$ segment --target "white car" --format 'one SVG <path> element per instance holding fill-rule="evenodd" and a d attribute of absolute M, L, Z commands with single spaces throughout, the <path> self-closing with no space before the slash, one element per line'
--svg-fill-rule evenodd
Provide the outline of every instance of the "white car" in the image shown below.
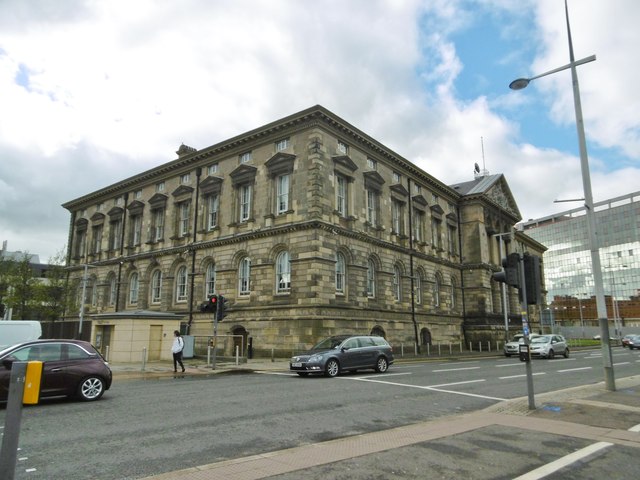
<path fill-rule="evenodd" d="M 531 357 L 537 357 L 553 359 L 555 355 L 562 355 L 566 358 L 569 358 L 569 348 L 565 339 L 562 335 L 551 334 L 549 335 L 543 335 L 533 338 L 530 343 L 530 353 Z"/>
<path fill-rule="evenodd" d="M 512 355 L 519 355 L 519 345 L 524 343 L 524 334 L 516 334 L 513 338 L 513 340 L 504 344 L 503 350 L 506 357 L 510 357 Z M 540 335 L 536 334 L 531 334 L 529 338 L 532 339 Z"/>

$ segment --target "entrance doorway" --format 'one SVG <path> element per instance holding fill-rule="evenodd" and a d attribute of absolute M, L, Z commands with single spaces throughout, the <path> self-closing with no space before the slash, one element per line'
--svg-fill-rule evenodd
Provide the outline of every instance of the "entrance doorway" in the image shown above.
<path fill-rule="evenodd" d="M 160 360 L 161 356 L 162 342 L 162 325 L 150 325 L 149 339 L 148 356 L 148 361 Z"/>
<path fill-rule="evenodd" d="M 108 362 L 108 351 L 111 345 L 111 341 L 114 325 L 98 325 L 96 328 L 95 347 Z"/>

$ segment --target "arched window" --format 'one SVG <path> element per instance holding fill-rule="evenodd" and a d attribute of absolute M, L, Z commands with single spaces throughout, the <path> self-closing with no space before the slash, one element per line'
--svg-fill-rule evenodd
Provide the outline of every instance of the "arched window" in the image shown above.
<path fill-rule="evenodd" d="M 176 277 L 176 301 L 183 302 L 187 300 L 187 270 L 186 266 L 179 267 Z"/>
<path fill-rule="evenodd" d="M 375 264 L 373 260 L 369 259 L 367 266 L 367 296 L 370 298 L 374 298 L 376 293 L 375 290 L 376 279 L 375 274 Z"/>
<path fill-rule="evenodd" d="M 116 300 L 117 291 L 116 276 L 112 273 L 109 278 L 109 302 L 108 300 L 109 306 L 115 306 Z"/>
<path fill-rule="evenodd" d="M 134 272 L 130 277 L 129 282 L 129 303 L 133 305 L 137 304 L 138 300 L 138 296 L 139 284 L 138 274 Z"/>
<path fill-rule="evenodd" d="M 158 303 L 161 301 L 162 283 L 162 273 L 159 269 L 153 272 L 151 286 L 151 303 Z"/>
<path fill-rule="evenodd" d="M 344 256 L 342 253 L 338 252 L 336 256 L 335 284 L 336 293 L 345 294 L 345 284 L 346 268 L 346 264 Z"/>
<path fill-rule="evenodd" d="M 442 283 L 441 278 L 439 274 L 435 274 L 434 291 L 434 306 L 439 307 L 441 306 L 441 300 L 440 296 L 441 292 L 441 287 Z"/>
<path fill-rule="evenodd" d="M 213 295 L 216 291 L 216 277 L 215 264 L 212 262 L 207 265 L 205 280 L 205 296 Z"/>
<path fill-rule="evenodd" d="M 291 282 L 290 260 L 289 253 L 283 250 L 278 256 L 276 260 L 276 293 L 286 293 L 290 292 Z"/>
<path fill-rule="evenodd" d="M 251 262 L 248 257 L 245 257 L 240 261 L 238 273 L 239 284 L 238 288 L 239 292 L 239 295 L 250 295 L 250 276 Z"/>
<path fill-rule="evenodd" d="M 397 301 L 401 301 L 401 274 L 400 270 L 398 266 L 394 266 L 393 281 L 393 289 L 394 299 Z"/>

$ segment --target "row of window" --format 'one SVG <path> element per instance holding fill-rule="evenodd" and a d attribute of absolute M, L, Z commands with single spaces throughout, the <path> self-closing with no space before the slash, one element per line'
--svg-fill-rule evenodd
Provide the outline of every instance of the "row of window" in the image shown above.
<path fill-rule="evenodd" d="M 275 265 L 275 284 L 274 289 L 276 295 L 287 294 L 291 292 L 291 265 L 289 252 L 283 251 L 277 255 Z M 250 295 L 252 286 L 251 277 L 251 258 L 244 257 L 238 262 L 237 279 L 237 293 L 240 298 Z M 335 272 L 335 291 L 337 295 L 346 295 L 348 273 L 345 255 L 339 251 L 336 255 Z M 176 272 L 174 284 L 174 303 L 188 302 L 188 275 L 187 267 L 183 265 Z M 163 271 L 155 268 L 150 277 L 149 300 L 150 304 L 160 304 L 163 299 Z M 367 274 L 366 293 L 368 298 L 375 298 L 377 294 L 377 270 L 375 260 L 369 259 L 367 263 Z M 138 305 L 140 289 L 140 279 L 138 271 L 133 271 L 128 278 L 128 290 L 127 303 L 132 306 Z M 215 265 L 212 261 L 206 268 L 204 278 L 205 283 L 204 299 L 216 292 L 216 274 Z M 394 266 L 392 283 L 394 300 L 399 302 L 403 300 L 402 279 L 403 273 L 400 266 Z M 441 274 L 437 273 L 433 281 L 432 304 L 437 307 L 441 307 L 441 296 L 444 288 L 444 280 Z M 423 287 L 425 275 L 419 268 L 414 280 L 414 299 L 417 304 L 423 304 Z M 117 283 L 115 274 L 111 273 L 108 278 L 109 291 L 108 302 L 110 306 L 114 306 L 116 302 Z M 457 280 L 452 275 L 450 285 L 451 308 L 457 308 Z M 98 301 L 98 294 L 94 279 L 90 279 L 87 291 L 91 296 L 90 303 L 95 306 Z"/>

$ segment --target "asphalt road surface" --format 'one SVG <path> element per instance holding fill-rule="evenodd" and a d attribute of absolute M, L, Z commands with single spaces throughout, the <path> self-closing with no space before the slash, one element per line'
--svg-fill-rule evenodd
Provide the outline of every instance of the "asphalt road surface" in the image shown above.
<path fill-rule="evenodd" d="M 503 400 L 527 395 L 523 364 L 516 358 L 490 358 L 461 362 L 400 364 L 392 366 L 387 374 L 361 372 L 332 379 L 321 377 L 302 378 L 286 372 L 201 376 L 178 376 L 166 379 L 117 381 L 99 402 L 89 403 L 64 400 L 45 401 L 40 405 L 24 408 L 16 480 L 63 479 L 133 479 L 195 466 L 400 426 L 462 412 L 479 410 Z M 504 432 L 487 430 L 470 437 L 443 439 L 439 448 L 424 454 L 424 448 L 414 447 L 422 454 L 408 459 L 417 462 L 408 464 L 415 472 L 403 478 L 423 478 L 424 468 L 443 462 L 448 452 L 472 452 L 479 465 L 485 456 L 495 455 L 497 444 L 502 458 L 491 460 L 497 465 L 530 450 L 534 444 L 545 445 L 545 438 L 509 438 Z M 538 393 L 603 381 L 602 361 L 599 351 L 572 354 L 569 359 L 537 360 L 533 361 L 534 389 Z M 616 377 L 637 374 L 639 353 L 616 349 L 614 355 Z M 349 478 L 372 478 L 358 475 L 357 460 L 353 459 Z M 553 439 L 547 439 L 549 448 L 560 448 Z M 0 411 L 0 425 L 4 424 L 5 409 Z M 381 473 L 386 464 L 381 454 Z M 563 448 L 572 449 L 574 445 L 567 443 Z M 470 462 L 474 457 L 467 455 L 463 458 Z"/>

